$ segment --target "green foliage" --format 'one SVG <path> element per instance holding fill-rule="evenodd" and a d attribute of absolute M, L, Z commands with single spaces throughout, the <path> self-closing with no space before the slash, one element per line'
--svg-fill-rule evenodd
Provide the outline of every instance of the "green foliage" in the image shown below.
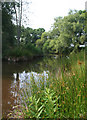
<path fill-rule="evenodd" d="M 16 15 L 15 4 L 18 8 L 19 7 L 19 3 L 16 2 L 10 3 L 11 2 L 5 3 L 3 1 L 2 6 L 2 54 L 3 58 L 10 57 L 21 57 L 25 56 L 26 57 L 30 57 L 32 58 L 34 56 L 41 55 L 42 52 L 41 52 L 40 48 L 36 48 L 36 44 L 35 43 L 37 39 L 41 39 L 41 36 L 44 31 L 45 33 L 45 29 L 43 28 L 33 29 L 28 27 L 26 28 L 25 29 L 23 25 L 21 29 L 21 34 L 21 35 L 19 39 L 19 42 L 18 42 L 17 37 L 18 39 L 18 33 L 19 35 L 18 30 L 18 26 L 14 24 L 14 23 L 16 19 L 15 17 Z M 19 43 L 20 43 L 21 44 L 17 44 Z"/>
<path fill-rule="evenodd" d="M 36 42 L 36 46 L 39 47 L 40 47 L 41 51 L 43 48 L 43 52 L 44 50 L 43 46 L 46 41 L 47 41 L 48 37 L 48 34 L 50 33 L 43 32 L 40 40 L 39 38 Z"/>
<path fill-rule="evenodd" d="M 50 39 L 48 39 L 44 44 L 42 48 L 43 52 L 48 53 L 49 53 L 49 47 Z"/>
<path fill-rule="evenodd" d="M 35 97 L 30 97 L 29 100 L 30 100 L 30 104 L 28 108 L 30 109 L 28 109 L 29 113 L 28 116 L 25 115 L 27 119 L 29 116 L 30 113 L 30 118 L 46 118 L 44 117 L 49 118 L 54 118 L 55 117 L 55 113 L 57 110 L 57 106 L 56 108 L 57 103 L 56 105 L 58 98 L 55 97 L 55 93 L 51 90 L 47 88 L 44 89 L 46 90 L 43 90 L 40 96 L 41 97 L 37 99 L 37 97 L 33 96 Z"/>
<path fill-rule="evenodd" d="M 15 43 L 15 36 L 14 38 L 15 34 L 15 26 L 12 22 L 13 14 L 14 14 L 14 10 L 12 9 L 11 9 L 13 5 L 13 3 L 2 3 L 2 51 L 4 55 L 4 51 L 6 51 L 7 50 L 9 46 L 13 46 Z"/>
<path fill-rule="evenodd" d="M 23 101 L 21 104 L 21 108 L 19 109 L 18 110 L 16 106 L 16 109 L 14 111 L 15 114 L 16 112 L 20 115 L 19 116 L 21 116 L 23 112 L 23 117 L 26 118 L 57 118 L 58 116 L 58 110 L 59 112 L 58 103 L 59 97 L 55 96 L 55 92 L 54 91 L 49 89 L 50 88 L 45 88 L 45 90 L 42 90 L 40 95 L 38 95 L 38 97 L 35 95 L 30 97 L 26 94 L 24 93 L 26 92 L 27 94 L 27 91 L 24 91 L 21 93 L 26 95 L 24 96 L 26 97 L 22 99 Z M 17 116 L 14 117 L 16 117 L 20 118 Z M 27 100 L 26 98 L 27 96 Z"/>
<path fill-rule="evenodd" d="M 15 4 L 18 6 L 20 4 L 16 3 L 7 3 L 2 3 L 2 40 L 3 38 L 2 45 L 2 53 L 3 57 L 8 56 L 18 56 L 16 57 L 23 56 L 21 55 L 28 57 L 26 56 L 38 55 L 43 52 L 43 53 L 60 54 L 60 55 L 63 54 L 65 55 L 70 53 L 73 51 L 75 51 L 76 52 L 81 50 L 82 49 L 78 46 L 85 44 L 86 40 L 86 25 L 85 27 L 86 21 L 86 12 L 85 10 L 81 11 L 83 10 L 76 11 L 78 10 L 70 10 L 68 16 L 62 17 L 58 17 L 53 20 L 55 21 L 53 25 L 53 26 L 50 31 L 47 32 L 46 33 L 44 28 L 33 29 L 28 27 L 26 28 L 25 29 L 23 25 L 21 28 L 20 44 L 21 45 L 17 46 L 17 26 L 13 24 L 13 17 L 15 13 L 16 15 L 15 11 L 14 6 L 15 8 Z M 74 46 L 71 46 L 72 45 Z"/>
<path fill-rule="evenodd" d="M 28 28 L 24 28 L 22 25 L 21 34 L 21 41 L 27 43 L 25 44 L 30 43 L 36 44 L 35 43 L 37 39 L 41 39 L 41 37 L 42 33 L 46 30 L 43 28 L 34 29 L 27 27 Z"/>
<path fill-rule="evenodd" d="M 15 118 L 18 117 L 19 119 L 20 115 L 22 118 L 51 118 L 66 119 L 70 118 L 75 119 L 86 119 L 87 115 L 86 116 L 87 111 L 86 106 L 86 96 L 85 71 L 85 56 L 84 51 L 82 51 L 75 54 L 76 53 L 70 54 L 70 55 L 69 59 L 61 59 L 61 65 L 58 72 L 55 69 L 55 72 L 50 72 L 49 77 L 46 81 L 46 85 L 47 86 L 43 87 L 45 82 L 43 76 L 41 79 L 38 83 L 35 83 L 34 77 L 32 75 L 31 80 L 31 84 L 27 84 L 27 87 L 20 90 L 19 95 L 23 95 L 21 99 L 23 100 L 21 104 L 20 104 L 20 108 L 16 108 L 12 113 L 13 114 L 15 114 Z M 30 92 L 31 89 L 31 94 L 29 94 Z M 53 70 L 55 68 L 54 66 Z M 18 115 L 19 112 L 19 117 Z M 68 68 L 67 66 L 68 64 Z M 19 102 L 20 103 L 20 99 Z M 39 87 L 40 86 L 42 87 Z M 12 119 L 12 116 L 11 117 Z"/>
<path fill-rule="evenodd" d="M 15 47 L 10 48 L 7 50 L 6 51 L 4 54 L 4 56 L 12 58 L 16 58 L 15 59 L 18 57 L 21 58 L 25 59 L 23 58 L 27 58 L 26 57 L 31 59 L 32 58 L 37 55 L 41 55 L 42 53 L 38 47 L 37 49 L 34 45 L 30 44 L 25 44 L 27 45 L 22 45 Z"/>
<path fill-rule="evenodd" d="M 59 17 L 58 17 L 54 19 L 55 21 L 53 25 L 52 30 L 50 30 L 50 31 L 46 33 L 46 32 L 42 34 L 41 38 L 42 39 L 38 41 L 37 39 L 36 44 L 36 45 L 42 49 L 45 53 L 53 53 L 64 54 L 68 54 L 73 51 L 72 50 L 76 51 L 80 50 L 79 46 L 80 44 L 84 44 L 86 40 L 85 35 L 86 35 L 85 28 L 85 12 L 87 11 L 84 11 L 70 10 L 69 15 L 64 17 L 65 18 Z M 70 45 L 73 44 L 73 47 Z"/>

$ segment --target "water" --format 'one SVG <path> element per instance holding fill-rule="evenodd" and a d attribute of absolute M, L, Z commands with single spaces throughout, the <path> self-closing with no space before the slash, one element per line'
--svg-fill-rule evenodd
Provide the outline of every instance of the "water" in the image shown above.
<path fill-rule="evenodd" d="M 25 62 L 15 63 L 3 62 L 2 77 L 2 108 L 3 116 L 6 117 L 9 112 L 14 106 L 15 105 L 17 104 L 17 94 L 18 90 L 22 88 L 22 87 L 26 87 L 25 83 L 27 82 L 30 83 L 31 81 L 30 82 L 30 77 L 33 75 L 35 79 L 35 82 L 39 82 L 38 81 L 41 77 L 42 76 L 46 76 L 44 77 L 45 81 L 45 85 L 46 83 L 46 79 L 48 78 L 48 74 L 52 72 L 57 72 L 60 66 L 60 61 L 58 57 L 57 59 L 57 55 L 56 57 L 52 57 L 40 59 L 32 60 L 34 61 Z M 14 89 L 15 91 L 15 92 L 13 91 Z"/>

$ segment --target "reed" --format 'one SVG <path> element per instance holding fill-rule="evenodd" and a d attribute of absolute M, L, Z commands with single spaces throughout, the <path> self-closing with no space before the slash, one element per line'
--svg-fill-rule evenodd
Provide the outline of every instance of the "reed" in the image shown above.
<path fill-rule="evenodd" d="M 82 52 L 75 54 L 70 55 L 69 59 L 67 59 L 61 62 L 61 67 L 60 67 L 58 72 L 54 73 L 49 73 L 49 76 L 46 81 L 46 85 L 45 83 L 44 76 L 42 76 L 38 83 L 35 83 L 34 77 L 32 76 L 31 78 L 32 84 L 27 84 L 27 85 L 26 89 L 23 88 L 20 92 L 21 97 L 22 101 L 19 108 L 18 106 L 17 106 L 9 117 L 12 117 L 14 113 L 17 118 L 23 117 L 22 118 L 61 118 L 74 118 L 72 119 L 81 118 L 85 119 L 87 118 L 86 101 L 86 97 L 87 97 L 86 93 L 86 89 L 85 70 L 85 60 L 84 53 L 82 50 Z M 29 90 L 31 89 L 31 93 L 29 96 Z M 70 66 L 67 66 L 68 65 Z M 30 86 L 30 89 L 29 88 Z M 20 104 L 20 101 L 19 102 Z"/>

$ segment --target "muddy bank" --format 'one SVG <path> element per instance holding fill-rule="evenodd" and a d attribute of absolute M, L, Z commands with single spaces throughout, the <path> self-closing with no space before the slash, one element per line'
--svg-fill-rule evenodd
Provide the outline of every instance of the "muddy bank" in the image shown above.
<path fill-rule="evenodd" d="M 13 62 L 19 62 L 30 61 L 34 59 L 37 59 L 43 57 L 43 55 L 36 55 L 38 56 L 26 57 L 25 56 L 19 57 L 6 57 L 2 58 L 2 61 Z"/>

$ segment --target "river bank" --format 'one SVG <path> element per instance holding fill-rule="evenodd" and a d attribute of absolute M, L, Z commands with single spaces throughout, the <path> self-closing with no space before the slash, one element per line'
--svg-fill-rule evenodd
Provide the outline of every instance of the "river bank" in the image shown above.
<path fill-rule="evenodd" d="M 35 59 L 46 57 L 52 57 L 56 58 L 59 57 L 60 58 L 65 57 L 69 57 L 69 53 L 68 55 L 64 55 L 54 54 L 43 54 L 43 53 L 39 55 L 25 56 L 18 56 L 20 57 L 11 56 L 8 57 L 6 56 L 2 58 L 3 63 L 4 61 L 7 62 L 26 62 L 31 61 Z"/>
<path fill-rule="evenodd" d="M 39 57 L 40 58 L 44 56 L 42 55 L 34 55 L 36 56 L 25 57 L 27 56 L 15 57 L 6 57 L 2 58 L 2 61 L 13 62 L 25 62 L 33 60 L 38 58 Z"/>
<path fill-rule="evenodd" d="M 8 89 L 9 95 L 14 99 L 13 103 L 15 101 L 15 97 L 18 98 L 19 96 L 23 97 L 20 99 L 23 100 L 19 107 L 17 101 L 15 105 L 11 103 L 12 107 L 13 107 L 12 110 L 9 115 L 10 118 L 21 118 L 19 117 L 26 118 L 44 118 L 42 117 L 49 118 L 62 118 L 65 116 L 66 118 L 70 117 L 71 118 L 84 118 L 86 117 L 85 104 L 85 66 L 84 52 L 79 52 L 81 53 L 73 54 L 69 57 L 69 59 L 65 57 L 65 58 L 60 59 L 58 56 L 58 58 L 50 57 L 46 57 L 42 59 L 38 59 L 38 61 L 25 62 L 13 63 L 15 62 L 10 62 L 10 64 L 6 62 L 3 67 L 4 67 L 3 72 L 4 77 L 3 82 L 5 84 L 7 83 L 9 87 Z M 45 77 L 43 73 L 44 73 L 48 76 L 45 80 Z M 5 103 L 3 103 L 3 109 L 5 109 Z M 11 89 L 12 92 L 10 94 L 9 90 Z M 29 94 L 33 95 L 30 98 Z M 22 87 L 22 85 L 26 86 L 28 87 Z M 17 96 L 14 97 L 12 95 L 12 94 Z M 16 78 L 17 74 L 19 77 Z M 6 85 L 5 87 L 4 91 L 6 89 Z M 6 76 L 9 74 L 9 77 Z M 31 111 L 33 112 L 31 114 L 30 110 Z M 20 104 L 20 100 L 19 98 L 19 102 Z M 38 103 L 36 102 L 39 101 Z M 36 109 L 37 106 L 37 111 Z"/>
<path fill-rule="evenodd" d="M 16 108 L 12 110 L 9 117 L 22 118 L 65 118 L 80 118 L 85 119 L 86 117 L 86 107 L 84 103 L 85 103 L 85 94 L 86 96 L 85 89 L 85 65 L 84 52 L 79 52 L 81 53 L 73 54 L 71 55 L 69 59 L 65 57 L 66 58 L 60 59 L 50 58 L 48 62 L 46 61 L 49 59 L 43 60 L 44 61 L 38 64 L 42 65 L 37 67 L 38 69 L 42 66 L 45 68 L 42 70 L 41 71 L 45 70 L 44 74 L 48 69 L 49 71 L 47 74 L 48 77 L 45 80 L 45 76 L 43 76 L 43 72 L 39 73 L 33 72 L 33 75 L 30 77 L 29 78 L 30 72 L 22 72 L 21 75 L 23 77 L 25 88 L 21 88 L 19 92 L 20 92 L 20 96 L 22 100 L 22 101 L 19 107 L 16 104 Z M 39 78 L 36 76 L 40 75 Z M 31 81 L 28 83 L 29 79 Z M 30 97 L 29 94 L 31 94 L 32 95 Z M 20 99 L 19 102 L 20 104 Z M 45 60 L 45 64 L 44 62 Z M 37 83 L 36 81 L 37 79 Z M 31 93 L 30 92 L 31 89 Z"/>

